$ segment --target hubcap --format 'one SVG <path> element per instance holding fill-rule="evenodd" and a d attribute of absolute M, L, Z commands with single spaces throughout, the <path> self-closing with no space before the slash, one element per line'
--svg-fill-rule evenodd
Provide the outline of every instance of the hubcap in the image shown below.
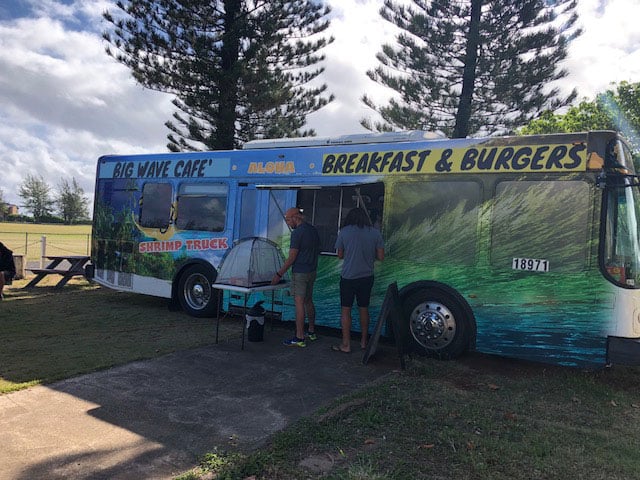
<path fill-rule="evenodd" d="M 189 276 L 184 285 L 184 297 L 189 307 L 195 310 L 201 310 L 209 303 L 211 296 L 211 289 L 208 281 L 206 277 L 199 273 Z"/>
<path fill-rule="evenodd" d="M 454 316 L 447 307 L 437 302 L 427 302 L 417 305 L 410 315 L 410 331 L 416 341 L 421 345 L 429 349 L 442 349 L 449 345 L 454 339 L 456 331 L 456 325 Z"/>

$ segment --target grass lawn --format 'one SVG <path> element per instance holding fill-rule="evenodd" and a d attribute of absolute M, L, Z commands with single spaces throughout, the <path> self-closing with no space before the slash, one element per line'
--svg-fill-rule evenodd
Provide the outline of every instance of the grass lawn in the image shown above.
<path fill-rule="evenodd" d="M 606 370 L 590 371 L 541 365 L 475 354 L 456 361 L 445 362 L 421 358 L 411 358 L 406 371 L 398 371 L 294 424 L 272 437 L 268 446 L 247 455 L 234 450 L 213 451 L 203 456 L 201 465 L 180 476 L 180 480 L 210 479 L 245 480 L 343 479 L 352 480 L 462 479 L 594 479 L 623 480 L 640 478 L 640 368 L 615 366 Z M 106 290 L 76 278 L 59 291 L 48 285 L 30 290 L 21 289 L 27 280 L 14 282 L 0 306 L 0 394 L 88 372 L 214 342 L 214 322 L 210 319 L 197 319 L 167 309 L 166 300 Z M 238 336 L 237 321 L 221 324 L 221 338 Z M 47 278 L 50 286 L 58 279 Z"/>
<path fill-rule="evenodd" d="M 14 281 L 13 285 L 5 289 L 5 299 L 0 306 L 0 394 L 89 372 L 142 359 L 151 358 L 175 351 L 215 343 L 215 324 L 213 319 L 197 319 L 180 312 L 169 312 L 166 299 L 112 291 L 89 283 L 83 279 L 74 279 L 61 289 L 55 289 L 52 285 L 60 278 L 56 275 L 47 276 L 36 288 L 27 290 L 21 289 L 29 280 Z M 223 321 L 220 330 L 221 339 L 226 338 L 227 330 Z M 228 332 L 237 335 L 237 329 L 230 326 Z"/>
<path fill-rule="evenodd" d="M 45 234 L 61 234 L 84 235 L 91 235 L 91 225 L 75 225 L 53 224 L 20 223 L 11 222 L 0 222 L 0 232 L 14 233 Z"/>
<path fill-rule="evenodd" d="M 409 368 L 355 394 L 338 400 L 331 406 L 275 435 L 267 448 L 249 455 L 216 451 L 204 456 L 200 466 L 180 476 L 179 480 L 211 479 L 257 480 L 332 479 L 360 480 L 455 479 L 517 480 L 544 479 L 594 479 L 623 480 L 640 478 L 640 368 L 619 367 L 592 372 L 511 361 L 506 359 L 473 354 L 463 359 L 447 362 L 418 358 L 409 362 Z"/>
<path fill-rule="evenodd" d="M 0 222 L 0 240 L 16 254 L 26 255 L 26 261 L 32 261 L 39 260 L 42 252 L 41 241 L 42 236 L 46 236 L 46 255 L 61 255 L 70 254 L 85 255 L 89 253 L 90 245 L 91 225 L 34 224 L 26 223 Z"/>

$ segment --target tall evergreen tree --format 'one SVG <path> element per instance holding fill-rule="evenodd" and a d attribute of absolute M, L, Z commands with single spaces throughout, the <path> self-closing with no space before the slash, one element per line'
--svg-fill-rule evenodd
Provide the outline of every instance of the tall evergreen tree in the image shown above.
<path fill-rule="evenodd" d="M 549 82 L 563 78 L 568 73 L 557 66 L 567 55 L 567 45 L 580 31 L 576 26 L 575 0 L 427 0 L 397 3 L 392 0 L 386 0 L 380 12 L 381 16 L 401 29 L 396 45 L 384 45 L 377 57 L 382 65 L 367 73 L 371 79 L 396 91 L 400 95 L 382 107 L 365 95 L 362 101 L 381 115 L 383 122 L 372 122 L 363 118 L 362 125 L 371 130 L 385 131 L 400 128 L 407 129 L 442 130 L 448 137 L 459 138 L 481 134 L 503 133 L 522 125 L 545 110 L 555 110 L 571 102 L 577 92 L 562 97 L 557 87 L 550 87 Z"/>
<path fill-rule="evenodd" d="M 88 219 L 88 200 L 83 189 L 82 189 L 74 177 L 71 182 L 65 179 L 61 179 L 59 186 L 59 191 L 56 200 L 57 207 L 60 214 L 63 219 L 65 224 L 72 224 L 80 220 Z"/>
<path fill-rule="evenodd" d="M 321 36 L 330 24 L 327 19 L 330 9 L 313 0 L 131 0 L 117 2 L 118 16 L 106 11 L 104 17 L 112 26 L 103 36 L 109 44 L 107 52 L 132 70 L 134 78 L 145 87 L 175 95 L 173 103 L 177 110 L 166 125 L 170 131 L 168 148 L 173 151 L 233 148 L 252 138 L 313 135 L 313 130 L 303 130 L 307 115 L 325 106 L 334 97 L 325 95 L 327 87 L 316 78 L 325 70 L 318 65 L 325 59 L 320 51 L 334 39 Z"/>
<path fill-rule="evenodd" d="M 19 188 L 18 194 L 24 202 L 22 206 L 32 214 L 35 222 L 39 222 L 52 214 L 53 202 L 50 195 L 51 189 L 42 176 L 37 176 L 28 174 Z"/>

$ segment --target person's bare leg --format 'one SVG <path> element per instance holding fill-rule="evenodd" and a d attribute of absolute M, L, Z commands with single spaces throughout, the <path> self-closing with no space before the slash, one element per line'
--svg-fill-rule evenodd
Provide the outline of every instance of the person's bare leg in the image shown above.
<path fill-rule="evenodd" d="M 368 330 L 370 318 L 369 311 L 368 307 L 359 307 L 359 311 L 361 330 L 361 348 L 365 348 L 367 344 L 368 340 Z"/>
<path fill-rule="evenodd" d="M 304 334 L 305 312 L 305 300 L 303 297 L 296 295 L 294 298 L 295 303 L 296 319 L 296 337 L 299 339 L 304 339 Z"/>
<path fill-rule="evenodd" d="M 315 332 L 315 326 L 316 312 L 312 297 L 308 297 L 305 301 L 305 308 L 306 314 L 308 321 L 308 331 Z"/>
<path fill-rule="evenodd" d="M 342 342 L 340 346 L 341 350 L 347 352 L 351 350 L 351 344 L 350 340 L 352 319 L 351 314 L 351 308 L 342 306 L 341 309 L 341 316 L 342 338 Z"/>

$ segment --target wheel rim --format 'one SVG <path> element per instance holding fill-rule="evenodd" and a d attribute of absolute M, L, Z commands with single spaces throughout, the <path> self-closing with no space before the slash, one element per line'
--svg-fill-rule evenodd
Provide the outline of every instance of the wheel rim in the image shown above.
<path fill-rule="evenodd" d="M 194 310 L 201 310 L 207 306 L 211 298 L 211 288 L 208 280 L 206 276 L 200 273 L 194 273 L 187 278 L 184 284 L 183 296 L 188 306 Z"/>
<path fill-rule="evenodd" d="M 456 323 L 455 318 L 451 311 L 444 305 L 437 302 L 423 302 L 415 307 L 410 316 L 410 330 L 412 335 L 417 342 L 424 347 L 430 349 L 442 349 L 446 347 L 453 341 L 456 331 Z"/>

